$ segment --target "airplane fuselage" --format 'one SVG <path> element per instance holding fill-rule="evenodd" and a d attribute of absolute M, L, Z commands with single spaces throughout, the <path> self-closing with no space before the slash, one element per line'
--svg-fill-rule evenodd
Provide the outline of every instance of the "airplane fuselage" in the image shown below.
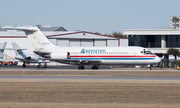
<path fill-rule="evenodd" d="M 50 53 L 55 55 L 50 57 L 50 58 L 54 58 L 65 59 L 67 58 L 71 60 L 77 60 L 77 59 L 82 60 L 101 61 L 98 63 L 95 64 L 97 65 L 125 65 L 129 64 L 134 65 L 142 65 L 151 64 L 155 64 L 160 61 L 159 57 L 153 54 L 148 54 L 144 52 L 144 50 L 147 51 L 149 51 L 148 50 L 142 47 L 57 47 L 53 48 L 49 48 L 38 51 L 45 54 Z M 95 63 L 88 62 L 90 63 L 86 63 L 83 65 L 90 65 Z M 69 52 L 69 58 L 67 57 L 67 52 Z M 62 63 L 60 60 L 59 62 Z M 41 53 L 40 55 L 42 56 Z M 56 61 L 58 62 L 58 60 Z"/>

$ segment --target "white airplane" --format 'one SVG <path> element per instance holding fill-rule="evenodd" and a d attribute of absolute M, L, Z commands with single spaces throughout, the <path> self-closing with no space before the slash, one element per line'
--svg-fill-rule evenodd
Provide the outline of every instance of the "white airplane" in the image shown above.
<path fill-rule="evenodd" d="M 26 49 L 22 49 L 14 42 L 11 43 L 14 49 L 12 50 L 14 50 L 16 55 L 15 59 L 17 59 L 23 62 L 23 65 L 21 65 L 25 68 L 26 67 L 26 63 L 38 63 L 37 67 L 40 68 L 41 67 L 41 63 L 45 63 L 45 67 L 48 65 L 46 64 L 50 61 L 40 59 L 43 58 L 35 54 L 26 54 L 22 51 Z"/>
<path fill-rule="evenodd" d="M 84 65 L 93 65 L 91 69 L 98 69 L 99 64 L 100 65 L 147 65 L 149 70 L 151 69 L 150 64 L 155 64 L 161 61 L 161 59 L 157 56 L 151 53 L 148 49 L 141 47 L 60 47 L 53 45 L 37 27 L 32 27 L 28 28 L 22 27 L 3 27 L 3 28 L 16 30 L 20 30 L 24 31 L 28 38 L 32 43 L 34 45 L 35 49 L 34 53 L 35 53 L 43 57 L 47 60 L 49 60 L 57 62 L 66 64 L 79 65 L 78 69 L 85 69 Z"/>

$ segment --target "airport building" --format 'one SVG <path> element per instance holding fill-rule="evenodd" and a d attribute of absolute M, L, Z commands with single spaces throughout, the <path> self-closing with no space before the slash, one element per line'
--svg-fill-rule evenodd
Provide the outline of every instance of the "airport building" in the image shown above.
<path fill-rule="evenodd" d="M 170 58 L 168 57 L 170 56 L 166 55 L 168 49 L 174 47 L 172 48 L 176 48 L 180 50 L 180 30 L 178 29 L 159 29 L 149 30 L 145 30 L 141 29 L 143 30 L 123 30 L 123 35 L 128 35 L 128 41 L 129 41 L 128 45 L 131 46 L 140 46 L 144 47 L 148 49 L 153 53 L 160 56 L 161 57 L 165 58 L 164 59 L 165 66 L 169 66 L 169 61 L 166 61 Z"/>
<path fill-rule="evenodd" d="M 62 27 L 61 27 L 42 26 L 40 28 L 41 30 L 50 41 L 54 44 L 61 47 L 70 47 L 68 46 L 75 47 L 106 47 L 111 46 L 115 47 L 122 46 L 128 46 L 128 38 L 118 38 L 110 36 L 104 35 L 99 34 L 85 31 L 68 31 Z M 23 51 L 26 53 L 33 53 L 34 49 L 33 45 L 32 44 L 27 38 L 24 32 L 23 31 L 13 30 L 5 30 L 0 27 L 0 43 L 4 42 L 8 42 L 6 48 L 13 48 L 11 44 L 11 42 L 15 42 L 23 49 L 28 49 Z M 13 58 L 15 57 L 15 52 L 12 50 L 5 50 L 5 53 L 8 57 Z"/>

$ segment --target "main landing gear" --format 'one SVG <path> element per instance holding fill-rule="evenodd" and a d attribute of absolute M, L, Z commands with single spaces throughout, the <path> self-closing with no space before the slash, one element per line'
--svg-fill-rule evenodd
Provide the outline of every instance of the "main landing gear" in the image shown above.
<path fill-rule="evenodd" d="M 42 68 L 43 66 L 43 64 L 42 66 L 40 62 L 37 66 L 37 68 Z M 47 63 L 44 63 L 44 68 L 48 67 L 47 66 Z"/>
<path fill-rule="evenodd" d="M 42 66 L 40 62 L 37 66 L 37 68 L 41 68 Z"/>
<path fill-rule="evenodd" d="M 81 65 L 77 68 L 80 70 L 84 70 L 86 68 L 82 65 Z"/>
<path fill-rule="evenodd" d="M 37 68 L 39 68 L 43 67 L 40 62 L 37 66 Z M 24 67 L 22 68 L 26 68 L 26 63 L 24 62 L 22 66 Z M 45 63 L 44 67 L 46 68 L 47 67 L 47 63 Z"/>
<path fill-rule="evenodd" d="M 25 61 L 22 66 L 24 67 L 22 68 L 26 68 L 26 66 Z"/>
<path fill-rule="evenodd" d="M 79 65 L 78 69 L 80 70 L 84 70 L 85 69 L 84 65 Z M 98 70 L 98 65 L 94 65 L 94 67 L 93 65 L 91 69 L 94 70 Z"/>
<path fill-rule="evenodd" d="M 98 70 L 98 65 L 94 65 L 94 67 L 93 65 L 91 69 L 94 70 Z"/>

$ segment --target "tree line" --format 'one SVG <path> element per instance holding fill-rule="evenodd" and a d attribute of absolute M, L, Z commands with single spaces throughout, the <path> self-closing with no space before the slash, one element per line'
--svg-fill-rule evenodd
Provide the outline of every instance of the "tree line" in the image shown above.
<path fill-rule="evenodd" d="M 105 35 L 114 37 L 123 38 L 127 38 L 127 36 L 122 34 L 121 32 L 113 32 L 110 34 L 103 34 Z M 96 32 L 94 33 L 99 34 L 100 34 L 102 33 Z"/>
<path fill-rule="evenodd" d="M 172 55 L 176 58 L 174 59 L 177 60 L 177 56 L 180 56 L 180 51 L 178 49 L 170 48 L 167 50 L 167 55 Z"/>

